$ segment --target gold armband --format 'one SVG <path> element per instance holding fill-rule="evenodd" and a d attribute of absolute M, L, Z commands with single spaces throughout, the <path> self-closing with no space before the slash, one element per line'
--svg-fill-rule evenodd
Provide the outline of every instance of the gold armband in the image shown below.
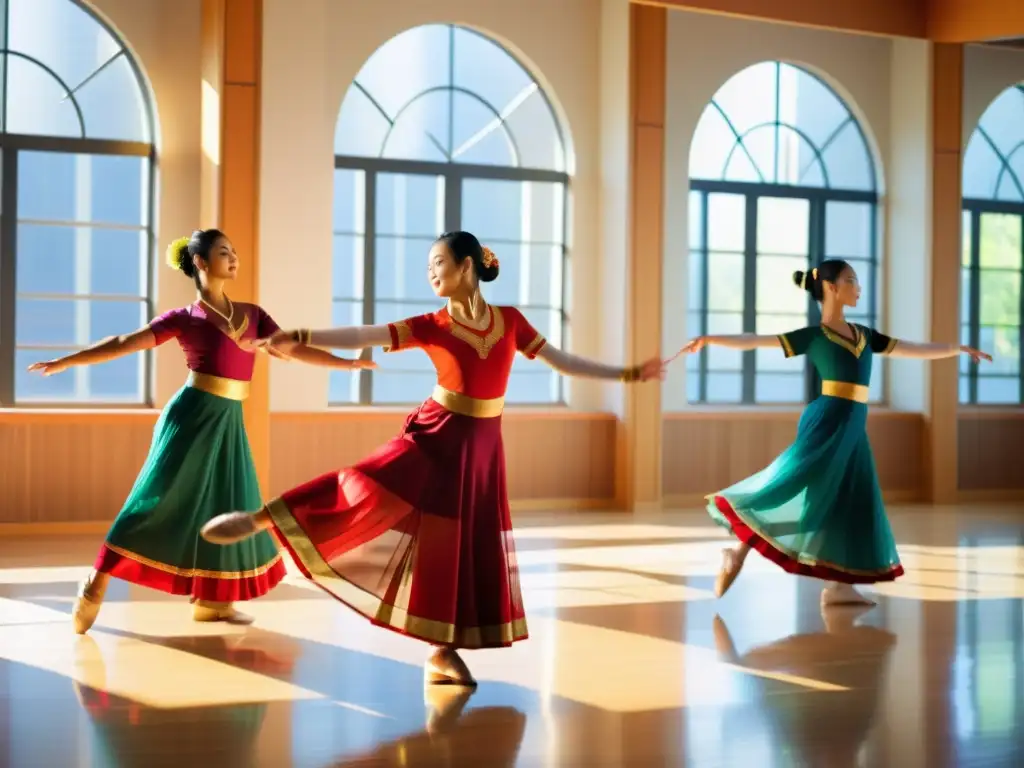
<path fill-rule="evenodd" d="M 299 344 L 310 345 L 312 333 L 311 329 L 298 329 L 291 332 L 291 340 Z"/>
<path fill-rule="evenodd" d="M 621 381 L 627 383 L 632 383 L 640 381 L 641 368 L 638 366 L 634 366 L 623 369 L 620 378 Z"/>

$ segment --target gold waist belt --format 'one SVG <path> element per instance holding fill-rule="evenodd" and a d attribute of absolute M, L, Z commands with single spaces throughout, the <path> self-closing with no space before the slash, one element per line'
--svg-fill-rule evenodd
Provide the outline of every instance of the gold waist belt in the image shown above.
<path fill-rule="evenodd" d="M 216 396 L 237 401 L 245 401 L 249 394 L 250 386 L 249 382 L 220 377 L 208 374 L 193 372 L 189 374 L 187 385 Z"/>
<path fill-rule="evenodd" d="M 839 398 L 853 401 L 864 404 L 867 404 L 869 400 L 869 390 L 868 386 L 846 382 L 826 380 L 822 382 L 821 395 Z"/>
<path fill-rule="evenodd" d="M 434 388 L 432 399 L 450 412 L 474 418 L 493 418 L 501 415 L 504 404 L 504 397 L 489 399 L 481 399 L 475 398 L 448 390 L 438 385 Z"/>

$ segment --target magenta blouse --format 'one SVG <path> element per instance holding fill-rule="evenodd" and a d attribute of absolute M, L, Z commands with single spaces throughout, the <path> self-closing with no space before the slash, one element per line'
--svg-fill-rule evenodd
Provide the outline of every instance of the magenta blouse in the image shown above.
<path fill-rule="evenodd" d="M 158 346 L 175 337 L 185 354 L 187 367 L 194 372 L 247 382 L 251 380 L 255 359 L 255 353 L 242 348 L 216 324 L 220 319 L 199 302 L 191 305 L 171 310 L 154 319 L 149 326 L 155 337 Z M 239 339 L 246 340 L 266 337 L 280 329 L 277 323 L 260 306 L 238 302 L 233 305 L 236 321 L 241 312 L 248 321 Z"/>

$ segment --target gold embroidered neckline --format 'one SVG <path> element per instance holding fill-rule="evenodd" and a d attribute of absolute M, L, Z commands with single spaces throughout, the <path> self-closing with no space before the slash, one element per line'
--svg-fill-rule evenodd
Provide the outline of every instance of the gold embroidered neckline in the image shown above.
<path fill-rule="evenodd" d="M 489 328 L 485 330 L 476 330 L 457 321 L 445 307 L 443 311 L 448 319 L 448 329 L 452 335 L 475 349 L 480 359 L 486 359 L 493 348 L 501 339 L 504 335 L 504 325 L 502 313 L 498 307 L 489 304 L 490 318 Z"/>
<path fill-rule="evenodd" d="M 852 340 L 847 338 L 833 329 L 822 323 L 820 326 L 825 337 L 830 341 L 842 347 L 859 359 L 866 346 L 866 335 L 859 326 L 853 323 L 847 323 L 856 335 L 856 339 Z"/>

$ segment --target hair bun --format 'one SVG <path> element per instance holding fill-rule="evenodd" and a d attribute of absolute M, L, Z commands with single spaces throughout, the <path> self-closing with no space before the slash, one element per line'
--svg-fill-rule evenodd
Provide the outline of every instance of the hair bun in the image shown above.
<path fill-rule="evenodd" d="M 799 288 L 804 289 L 806 288 L 805 284 L 806 272 L 801 270 L 798 270 L 793 273 L 792 278 L 795 285 Z"/>
<path fill-rule="evenodd" d="M 485 246 L 481 246 L 481 268 L 479 271 L 479 279 L 483 282 L 490 282 L 495 280 L 498 276 L 500 269 L 500 264 L 499 260 L 491 249 Z"/>

